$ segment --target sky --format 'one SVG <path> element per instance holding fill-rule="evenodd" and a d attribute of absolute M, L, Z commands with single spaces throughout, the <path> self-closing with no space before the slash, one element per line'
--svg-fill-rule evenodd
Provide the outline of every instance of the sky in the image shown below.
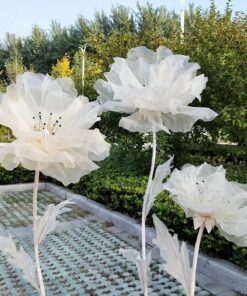
<path fill-rule="evenodd" d="M 133 10 L 136 6 L 136 0 L 118 0 L 114 1 L 108 0 L 9 0 L 5 1 L 1 1 L 0 22 L 0 39 L 4 38 L 6 32 L 10 32 L 22 37 L 27 36 L 31 31 L 32 25 L 37 25 L 43 29 L 48 30 L 52 20 L 56 20 L 62 24 L 60 25 L 67 26 L 73 24 L 79 15 L 83 15 L 89 19 L 93 19 L 95 11 L 104 11 L 108 14 L 110 12 L 112 5 L 123 4 Z M 178 13 L 180 10 L 180 0 L 148 0 L 156 7 L 164 4 L 169 10 L 174 8 Z M 232 0 L 231 2 L 234 11 L 242 11 L 247 12 L 247 0 Z M 193 3 L 197 6 L 201 6 L 206 9 L 210 4 L 210 0 L 185 0 L 186 6 L 190 3 Z M 223 10 L 225 6 L 226 0 L 214 0 L 218 9 Z M 146 4 L 147 0 L 139 0 L 140 5 Z"/>

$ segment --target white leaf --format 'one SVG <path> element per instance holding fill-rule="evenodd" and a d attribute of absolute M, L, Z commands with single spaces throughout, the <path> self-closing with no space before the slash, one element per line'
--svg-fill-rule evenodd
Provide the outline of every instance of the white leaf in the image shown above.
<path fill-rule="evenodd" d="M 154 203 L 156 197 L 164 190 L 162 181 L 170 174 L 171 166 L 171 161 L 172 163 L 174 157 L 171 157 L 170 159 L 161 165 L 159 165 L 156 169 L 155 175 L 153 180 L 152 180 L 150 188 L 149 193 L 146 198 L 144 196 L 144 207 L 145 211 L 144 212 L 146 218 Z"/>
<path fill-rule="evenodd" d="M 11 236 L 7 237 L 0 236 L 0 250 L 5 253 L 6 253 L 10 256 L 9 260 L 11 264 L 18 268 L 22 270 L 23 274 L 23 276 L 34 288 L 38 290 L 38 285 L 36 281 L 35 274 L 35 264 L 31 257 L 26 253 L 22 247 L 18 250 L 15 243 L 12 238 Z"/>
<path fill-rule="evenodd" d="M 191 295 L 190 294 L 190 287 L 192 272 L 192 270 L 190 266 L 189 253 L 185 242 L 182 242 L 181 247 L 178 240 L 177 235 L 172 236 L 169 232 L 167 228 L 164 223 L 159 220 L 156 215 L 153 215 L 153 219 L 156 230 L 157 236 L 153 242 L 159 247 L 161 256 L 166 262 L 164 266 L 166 271 L 179 282 L 181 283 L 184 289 L 187 296 Z"/>
<path fill-rule="evenodd" d="M 130 261 L 131 261 L 136 265 L 138 272 L 138 273 L 142 288 L 144 290 L 145 283 L 146 281 L 148 286 L 149 285 L 151 276 L 150 275 L 150 271 L 151 255 L 151 251 L 147 253 L 146 259 L 146 263 L 141 257 L 141 253 L 136 250 L 126 249 L 122 249 L 122 248 L 119 250 L 122 255 Z M 146 264 L 146 268 L 145 267 Z"/>
<path fill-rule="evenodd" d="M 55 229 L 59 223 L 56 219 L 57 219 L 57 216 L 63 214 L 63 213 L 71 211 L 71 210 L 72 209 L 64 207 L 67 205 L 72 204 L 74 203 L 68 200 L 67 200 L 62 202 L 57 205 L 52 204 L 48 206 L 43 216 L 38 218 L 36 222 L 36 225 L 34 233 L 34 243 L 35 245 L 39 245 L 48 234 L 55 230 Z"/>

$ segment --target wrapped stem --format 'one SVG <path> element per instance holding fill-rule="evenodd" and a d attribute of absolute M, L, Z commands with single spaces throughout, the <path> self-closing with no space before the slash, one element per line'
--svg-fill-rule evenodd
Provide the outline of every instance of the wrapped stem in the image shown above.
<path fill-rule="evenodd" d="M 39 177 L 39 165 L 38 162 L 36 167 L 35 174 L 34 184 L 33 193 L 33 238 L 35 237 L 35 233 L 37 221 L 37 197 L 38 193 Z M 37 273 L 38 277 L 39 285 L 39 292 L 40 296 L 45 296 L 45 290 L 42 273 L 41 271 L 39 255 L 39 245 L 34 243 L 34 247 L 35 259 Z"/>
<path fill-rule="evenodd" d="M 147 273 L 146 254 L 146 235 L 145 230 L 146 214 L 145 210 L 146 208 L 146 204 L 151 187 L 152 179 L 153 179 L 154 171 L 156 156 L 156 134 L 155 127 L 153 124 L 152 133 L 153 142 L 152 147 L 152 159 L 149 177 L 145 193 L 142 211 L 142 257 L 144 268 L 144 288 L 143 286 L 144 292 L 144 296 L 148 296 L 148 284 Z"/>

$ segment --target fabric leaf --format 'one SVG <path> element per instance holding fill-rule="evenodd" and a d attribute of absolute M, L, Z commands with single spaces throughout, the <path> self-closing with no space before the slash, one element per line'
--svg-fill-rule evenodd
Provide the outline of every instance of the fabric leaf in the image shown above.
<path fill-rule="evenodd" d="M 57 216 L 63 214 L 63 213 L 71 211 L 71 209 L 66 207 L 66 206 L 74 203 L 68 200 L 66 200 L 56 205 L 50 204 L 47 208 L 43 216 L 38 218 L 36 222 L 36 225 L 34 239 L 34 244 L 39 245 L 48 234 L 55 230 L 55 229 L 59 223 L 57 220 Z"/>
<path fill-rule="evenodd" d="M 145 217 L 148 215 L 154 203 L 156 197 L 164 190 L 162 181 L 170 174 L 171 166 L 171 161 L 172 163 L 174 157 L 171 157 L 170 159 L 161 165 L 158 166 L 156 170 L 154 178 L 152 181 L 150 189 L 148 196 L 144 199 Z"/>
<path fill-rule="evenodd" d="M 146 280 L 148 284 L 149 284 L 151 280 L 149 279 L 151 278 L 150 273 L 151 253 L 151 251 L 147 253 L 146 260 L 146 275 L 145 272 L 145 263 L 143 260 L 139 251 L 130 249 L 122 249 L 122 248 L 119 250 L 122 255 L 130 261 L 131 261 L 136 265 L 138 273 L 142 288 L 144 291 L 144 287 Z"/>
<path fill-rule="evenodd" d="M 18 250 L 15 243 L 12 238 L 11 236 L 7 237 L 1 236 L 0 239 L 0 251 L 1 251 L 8 254 L 9 256 L 9 260 L 12 265 L 22 270 L 23 276 L 37 291 L 38 289 L 38 285 L 35 276 L 36 272 L 35 271 L 35 264 L 31 257 L 26 253 L 22 247 Z"/>
<path fill-rule="evenodd" d="M 161 257 L 166 261 L 164 266 L 166 271 L 179 282 L 181 283 L 184 289 L 187 296 L 191 295 L 190 294 L 190 284 L 191 280 L 192 270 L 190 266 L 189 253 L 185 242 L 182 243 L 180 247 L 179 241 L 177 235 L 172 236 L 169 232 L 167 228 L 164 223 L 159 220 L 156 215 L 153 215 L 153 219 L 156 230 L 157 236 L 153 242 L 157 245 L 160 250 Z"/>

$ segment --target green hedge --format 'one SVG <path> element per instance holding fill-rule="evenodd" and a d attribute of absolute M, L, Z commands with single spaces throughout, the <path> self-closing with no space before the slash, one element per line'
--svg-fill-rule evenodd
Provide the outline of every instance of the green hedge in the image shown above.
<path fill-rule="evenodd" d="M 2 167 L 0 167 L 0 184 L 3 185 L 11 184 L 24 183 L 33 182 L 34 180 L 34 173 L 33 171 L 29 171 L 24 169 L 20 166 L 18 167 L 12 171 L 8 171 L 6 170 Z"/>

